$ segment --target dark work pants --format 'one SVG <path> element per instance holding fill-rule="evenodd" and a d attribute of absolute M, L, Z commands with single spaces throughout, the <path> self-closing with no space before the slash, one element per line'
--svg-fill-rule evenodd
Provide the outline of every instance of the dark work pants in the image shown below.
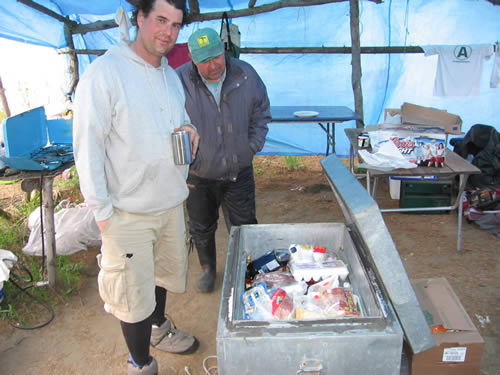
<path fill-rule="evenodd" d="M 255 185 L 253 173 L 253 167 L 248 167 L 239 172 L 236 182 L 211 180 L 205 179 L 190 175 L 187 182 L 195 187 L 190 187 L 190 193 L 187 200 L 187 207 L 189 218 L 189 230 L 198 251 L 201 266 L 207 265 L 215 267 L 216 259 L 215 234 L 219 217 L 219 208 L 222 207 L 227 228 L 229 232 L 231 227 L 247 224 L 257 224 L 255 202 Z"/>

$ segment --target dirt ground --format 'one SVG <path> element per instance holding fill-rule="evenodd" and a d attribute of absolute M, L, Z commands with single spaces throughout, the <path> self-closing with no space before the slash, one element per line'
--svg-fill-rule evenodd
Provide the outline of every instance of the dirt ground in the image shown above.
<path fill-rule="evenodd" d="M 450 283 L 485 341 L 480 375 L 500 375 L 500 286 L 499 239 L 464 220 L 462 250 L 458 254 L 456 248 L 456 213 L 437 215 L 384 213 L 383 217 L 396 245 L 410 278 L 426 278 L 445 277 Z M 14 328 L 0 321 L 0 373 L 5 375 L 64 374 L 126 374 L 127 351 L 117 320 L 105 313 L 97 291 L 95 256 L 98 250 L 91 249 L 74 255 L 73 259 L 85 262 L 85 282 L 81 290 L 65 304 L 57 306 L 54 322 L 43 328 L 27 332 Z M 343 217 L 319 164 L 319 157 L 301 158 L 299 170 L 288 171 L 281 157 L 258 157 L 256 161 L 256 178 L 257 212 L 259 223 L 295 223 L 343 221 Z M 169 294 L 167 302 L 167 314 L 179 328 L 192 332 L 199 338 L 201 345 L 196 353 L 185 356 L 172 355 L 152 349 L 152 353 L 158 360 L 162 375 L 204 375 L 203 363 L 206 359 L 206 367 L 216 366 L 216 359 L 207 357 L 216 355 L 216 331 L 228 236 L 222 217 L 217 234 L 218 258 L 216 291 L 211 294 L 198 294 L 194 287 L 201 270 L 195 253 L 190 255 L 187 293 L 181 295 Z M 380 183 L 376 200 L 381 208 L 397 207 L 397 201 L 390 200 L 387 183 Z"/>

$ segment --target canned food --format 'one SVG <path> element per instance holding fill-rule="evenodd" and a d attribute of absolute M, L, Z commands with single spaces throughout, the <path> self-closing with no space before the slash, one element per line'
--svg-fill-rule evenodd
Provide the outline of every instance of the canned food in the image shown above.
<path fill-rule="evenodd" d="M 366 133 L 360 133 L 362 134 L 358 135 L 358 147 L 361 148 L 365 148 L 369 147 L 370 143 L 370 139 L 368 134 Z"/>
<path fill-rule="evenodd" d="M 174 163 L 177 165 L 183 165 L 190 164 L 192 161 L 191 147 L 190 136 L 187 131 L 178 131 L 173 133 L 172 134 L 172 143 Z"/>

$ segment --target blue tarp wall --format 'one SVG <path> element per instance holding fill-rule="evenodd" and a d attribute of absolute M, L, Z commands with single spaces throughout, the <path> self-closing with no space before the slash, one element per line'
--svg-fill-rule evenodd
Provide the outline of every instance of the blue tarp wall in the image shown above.
<path fill-rule="evenodd" d="M 404 46 L 492 44 L 500 40 L 500 7 L 485 0 L 389 0 L 381 4 L 365 1 L 360 1 L 360 22 L 361 46 Z M 365 125 L 376 124 L 383 121 L 384 108 L 398 108 L 405 102 L 442 109 L 462 117 L 464 133 L 475 123 L 494 125 L 500 132 L 500 88 L 489 88 L 489 81 L 494 59 L 484 60 L 480 97 L 433 97 L 433 88 L 438 56 L 425 57 L 421 54 L 362 54 L 362 84 Z M 354 96 L 351 83 L 351 54 L 244 54 L 240 57 L 254 66 L 266 84 L 272 105 L 341 105 L 354 109 Z M 314 6 L 284 8 L 268 13 L 232 19 L 241 29 L 241 47 L 334 47 L 351 46 L 349 1 Z M 62 23 L 13 0 L 1 0 L 0 5 L 0 37 L 56 48 L 66 47 Z M 319 126 L 312 124 L 271 124 L 263 153 L 297 155 L 320 154 L 325 153 L 325 134 Z M 112 19 L 119 5 L 130 11 L 130 5 L 124 0 L 36 0 L 42 5 L 57 13 L 83 23 Z M 89 33 L 74 38 L 76 48 L 104 49 L 117 42 L 119 32 L 116 28 L 106 31 Z M 199 0 L 201 13 L 216 11 L 247 8 L 248 0 Z M 337 153 L 342 157 L 348 155 L 348 142 L 343 131 L 344 127 L 356 127 L 353 121 L 336 125 Z M 209 21 L 186 26 L 181 31 L 178 42 L 185 42 L 193 30 L 200 27 L 220 28 L 220 21 Z M 80 55 L 81 73 L 93 57 Z M 274 2 L 258 0 L 256 6 Z"/>

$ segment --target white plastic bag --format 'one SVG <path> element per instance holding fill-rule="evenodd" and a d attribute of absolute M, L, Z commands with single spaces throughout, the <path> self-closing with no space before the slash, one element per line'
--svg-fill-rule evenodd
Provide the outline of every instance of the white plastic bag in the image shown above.
<path fill-rule="evenodd" d="M 79 206 L 68 208 L 64 208 L 55 213 L 54 217 L 56 237 L 56 255 L 69 255 L 77 252 L 81 250 L 87 250 L 87 246 L 98 246 L 101 240 L 101 235 L 92 212 L 86 205 L 79 205 Z M 39 207 L 31 213 L 28 220 L 28 226 L 31 231 L 28 242 L 23 249 L 24 254 L 41 256 L 42 252 L 40 226 L 40 209 Z"/>

